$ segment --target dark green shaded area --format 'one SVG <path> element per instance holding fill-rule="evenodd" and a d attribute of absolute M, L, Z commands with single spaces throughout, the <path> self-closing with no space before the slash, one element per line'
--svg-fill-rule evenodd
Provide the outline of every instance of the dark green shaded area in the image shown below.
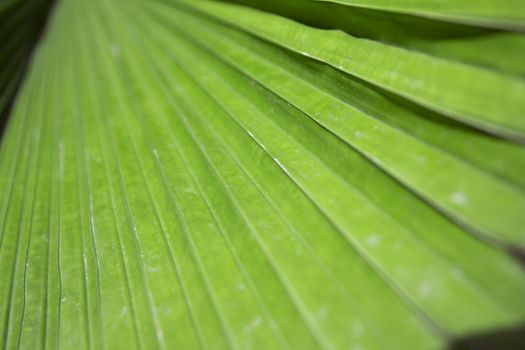
<path fill-rule="evenodd" d="M 9 114 L 13 101 L 25 75 L 34 48 L 42 34 L 49 12 L 55 0 L 31 0 L 27 1 L 19 0 L 5 0 L 0 3 L 0 120 L 0 135 L 1 135 Z"/>

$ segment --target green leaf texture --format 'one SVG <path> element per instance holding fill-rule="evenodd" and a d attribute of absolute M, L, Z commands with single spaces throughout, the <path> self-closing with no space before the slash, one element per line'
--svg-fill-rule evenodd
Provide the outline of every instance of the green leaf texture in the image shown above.
<path fill-rule="evenodd" d="M 0 347 L 7 349 L 371 349 L 445 349 L 460 340 L 481 334 L 513 330 L 525 324 L 525 271 L 517 256 L 525 250 L 525 70 L 519 60 L 525 41 L 520 33 L 478 27 L 521 28 L 520 12 L 510 11 L 517 1 L 481 1 L 478 8 L 466 1 L 442 1 L 433 8 L 423 1 L 338 1 L 345 6 L 313 1 L 240 1 L 253 7 L 216 1 L 156 0 L 62 0 L 57 3 L 45 35 L 34 55 L 2 139 L 0 160 Z M 324 18 L 343 31 L 311 23 L 315 10 L 334 9 L 339 6 L 364 24 L 353 29 L 351 23 L 333 13 Z M 483 60 L 486 49 L 501 48 L 501 60 Z M 432 37 L 441 30 L 457 33 L 449 42 Z M 371 23 L 390 18 L 393 24 L 375 28 Z M 411 30 L 429 24 L 426 36 Z M 485 33 L 479 41 L 463 32 Z"/>
<path fill-rule="evenodd" d="M 482 0 L 476 1 L 475 6 L 470 0 L 442 0 L 438 1 L 416 0 L 303 0 L 306 1 L 333 2 L 351 6 L 411 14 L 451 21 L 463 22 L 487 26 L 518 29 L 523 31 L 525 28 L 525 3 L 518 0 L 502 0 L 498 1 L 488 0 Z"/>

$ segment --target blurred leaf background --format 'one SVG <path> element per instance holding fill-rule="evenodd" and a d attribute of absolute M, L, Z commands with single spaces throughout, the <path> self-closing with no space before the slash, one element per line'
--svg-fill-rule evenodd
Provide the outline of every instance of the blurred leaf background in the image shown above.
<path fill-rule="evenodd" d="M 6 122 L 0 149 L 0 347 L 7 349 L 157 349 L 520 349 L 525 348 L 525 146 L 525 2 L 517 0 L 442 0 L 240 0 L 234 1 L 164 0 L 20 1 L 0 1 L 0 113 Z"/>

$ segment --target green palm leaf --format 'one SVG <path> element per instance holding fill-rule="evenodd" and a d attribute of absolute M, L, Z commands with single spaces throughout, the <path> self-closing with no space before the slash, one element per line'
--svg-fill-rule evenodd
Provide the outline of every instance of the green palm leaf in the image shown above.
<path fill-rule="evenodd" d="M 496 2 L 490 0 L 478 1 L 474 7 L 470 1 L 464 0 L 453 0 L 434 2 L 430 2 L 422 0 L 398 0 L 394 1 L 382 0 L 312 0 L 314 1 L 339 3 L 350 6 L 404 13 L 445 20 L 463 22 L 485 26 L 491 26 L 505 28 L 512 28 L 522 30 L 525 28 L 525 8 L 522 2 L 514 0 L 507 0 Z"/>
<path fill-rule="evenodd" d="M 212 349 L 443 349 L 485 334 L 518 330 L 525 324 L 525 274 L 518 257 L 525 247 L 525 141 L 523 68 L 518 62 L 525 37 L 517 33 L 473 26 L 519 29 L 523 19 L 512 9 L 516 2 L 485 1 L 475 8 L 464 2 L 447 1 L 432 7 L 417 1 L 339 1 L 344 5 L 296 0 L 285 3 L 241 1 L 256 8 L 211 1 L 61 1 L 56 4 L 48 29 L 35 52 L 5 130 L 0 151 L 0 342 L 3 348 Z M 315 10 L 340 8 L 363 24 L 353 29 L 350 21 L 327 10 L 318 27 L 334 26 L 346 32 L 315 28 Z M 479 58 L 487 48 L 500 47 L 508 55 L 496 61 Z M 523 346 L 523 340 L 508 337 L 509 346 L 490 336 L 498 348 Z M 456 33 L 449 43 L 432 38 L 440 32 Z M 371 23 L 391 18 L 391 26 L 374 28 Z M 425 25 L 430 29 L 422 36 L 410 30 Z M 483 33 L 481 41 L 460 33 Z M 11 45 L 8 57 L 17 57 Z"/>

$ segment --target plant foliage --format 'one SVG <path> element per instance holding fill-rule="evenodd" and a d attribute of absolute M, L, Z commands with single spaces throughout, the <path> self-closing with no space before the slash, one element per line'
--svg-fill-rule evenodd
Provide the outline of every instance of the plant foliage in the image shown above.
<path fill-rule="evenodd" d="M 519 329 L 525 322 L 525 272 L 517 256 L 525 250 L 525 47 L 523 2 L 517 0 L 449 1 L 395 0 L 283 1 L 95 0 L 89 1 L 59 0 L 12 109 L 0 150 L 0 348 L 127 349 L 443 349 L 475 335 Z M 0 58 L 16 61 L 15 38 Z M 523 346 L 523 338 L 496 347 Z M 7 11 L 0 4 L 0 17 L 10 18 Z M 1 84 L 3 97 L 14 92 Z M 16 71 L 6 67 L 2 78 Z"/>

